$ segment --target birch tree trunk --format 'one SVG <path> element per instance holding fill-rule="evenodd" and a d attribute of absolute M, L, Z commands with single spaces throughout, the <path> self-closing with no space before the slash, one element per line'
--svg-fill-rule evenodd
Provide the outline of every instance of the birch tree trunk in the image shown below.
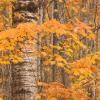
<path fill-rule="evenodd" d="M 16 64 L 17 65 L 12 65 L 12 100 L 34 100 L 34 95 L 37 91 L 37 88 L 35 82 L 36 82 L 35 77 L 36 79 L 37 67 L 37 62 L 36 58 L 32 58 L 32 60 L 30 57 L 26 57 L 24 60 L 24 63 Z M 15 3 L 15 5 L 13 17 L 13 23 L 14 25 L 18 25 L 20 23 L 27 22 L 31 22 L 35 20 L 37 18 L 35 18 L 37 10 L 37 2 L 34 0 L 17 0 Z M 19 14 L 21 17 L 20 18 L 16 15 Z M 35 64 L 31 64 L 32 61 Z M 37 47 L 33 48 L 36 49 L 36 48 Z M 27 50 L 26 53 L 28 52 Z"/>

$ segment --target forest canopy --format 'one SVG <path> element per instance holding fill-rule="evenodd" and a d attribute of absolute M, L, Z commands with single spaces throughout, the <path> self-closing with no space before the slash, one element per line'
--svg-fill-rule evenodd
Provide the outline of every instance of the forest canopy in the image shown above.
<path fill-rule="evenodd" d="M 100 41 L 100 0 L 0 0 L 0 100 L 100 100 Z"/>

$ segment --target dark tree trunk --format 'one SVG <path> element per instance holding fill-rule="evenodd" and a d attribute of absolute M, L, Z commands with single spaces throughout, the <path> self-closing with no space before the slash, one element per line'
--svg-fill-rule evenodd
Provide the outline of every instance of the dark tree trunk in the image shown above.
<path fill-rule="evenodd" d="M 0 96 L 2 96 L 3 100 L 11 100 L 11 78 L 12 80 L 11 75 L 11 66 L 9 65 L 1 65 L 0 63 Z M 11 17 L 12 13 L 12 5 L 9 1 L 9 3 L 5 3 L 4 1 L 0 1 L 0 31 L 6 30 L 8 27 L 12 26 L 12 15 Z M 0 51 L 0 55 L 1 57 L 1 53 Z"/>

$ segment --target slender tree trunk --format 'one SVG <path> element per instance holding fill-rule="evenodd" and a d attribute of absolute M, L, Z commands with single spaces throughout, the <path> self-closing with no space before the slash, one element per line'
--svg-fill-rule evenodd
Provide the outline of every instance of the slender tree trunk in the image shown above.
<path fill-rule="evenodd" d="M 97 80 L 96 81 L 96 97 L 97 99 L 95 100 L 100 100 L 100 71 L 98 71 L 96 75 Z M 97 38 L 97 43 L 98 41 L 97 46 L 97 50 L 100 51 L 100 31 L 98 31 Z M 100 68 L 100 59 L 97 59 L 97 67 Z"/>
<path fill-rule="evenodd" d="M 2 96 L 3 100 L 11 100 L 11 66 L 9 65 L 0 65 L 0 81 L 1 79 L 0 86 L 0 96 Z M 2 31 L 6 29 L 11 26 L 12 26 L 12 4 L 10 2 L 6 3 L 5 2 L 1 0 L 0 3 L 0 31 Z M 0 55 L 1 57 L 1 53 L 0 51 Z"/>

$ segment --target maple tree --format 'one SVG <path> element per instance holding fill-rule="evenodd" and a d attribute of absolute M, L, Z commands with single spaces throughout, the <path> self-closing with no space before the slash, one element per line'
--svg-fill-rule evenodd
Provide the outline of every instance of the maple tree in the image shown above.
<path fill-rule="evenodd" d="M 70 21 L 63 23 L 60 22 L 55 19 L 49 20 L 48 19 L 43 23 L 39 25 L 35 23 L 24 23 L 20 24 L 15 28 L 8 28 L 7 30 L 3 31 L 0 32 L 0 54 L 1 52 L 0 59 L 0 64 L 4 65 L 9 64 L 16 64 L 22 62 L 24 62 L 24 58 L 27 56 L 32 57 L 38 57 L 42 59 L 41 65 L 45 67 L 44 68 L 47 74 L 47 76 L 51 76 L 51 74 L 50 70 L 53 66 L 54 69 L 55 67 L 64 70 L 65 74 L 68 75 L 68 76 L 71 81 L 71 86 L 67 87 L 62 84 L 58 82 L 45 83 L 43 82 L 37 82 L 37 85 L 41 87 L 42 85 L 43 89 L 44 90 L 40 92 L 42 93 L 36 95 L 36 100 L 68 100 L 72 99 L 77 100 L 85 100 L 92 99 L 86 87 L 88 86 L 87 83 L 88 81 L 88 84 L 94 83 L 96 79 L 95 75 L 99 69 L 97 66 L 97 61 L 96 61 L 100 56 L 100 52 L 98 52 L 94 54 L 88 54 L 84 57 L 80 58 L 78 58 L 80 51 L 81 50 L 85 52 L 89 52 L 90 51 L 90 47 L 83 42 L 82 39 L 86 39 L 89 41 L 95 41 L 96 37 L 93 31 L 94 27 L 94 25 L 87 24 L 82 21 L 79 17 L 78 18 L 76 17 L 72 18 L 72 16 L 78 16 L 78 15 L 80 11 L 79 6 L 81 0 L 68 0 L 66 3 L 65 0 L 59 0 L 59 2 L 64 2 L 65 6 L 65 8 L 67 11 L 66 16 L 68 16 Z M 34 49 L 36 46 L 36 44 L 41 44 L 41 48 L 38 50 Z M 84 7 L 81 12 L 86 13 L 87 11 Z M 52 38 L 56 40 L 52 42 L 51 42 L 49 37 L 54 37 Z M 42 41 L 36 37 L 39 35 L 41 37 Z M 70 12 L 74 12 L 73 14 Z"/>
<path fill-rule="evenodd" d="M 96 70 L 94 66 L 91 65 L 92 61 L 88 58 L 84 58 L 76 62 L 74 62 L 71 64 L 70 65 L 70 60 L 73 55 L 73 51 L 79 51 L 71 44 L 77 44 L 75 45 L 81 48 L 87 50 L 87 48 L 79 39 L 80 35 L 83 35 L 80 33 L 72 33 L 74 28 L 70 29 L 67 26 L 66 28 L 66 24 L 62 24 L 55 20 L 51 20 L 39 26 L 34 23 L 27 23 L 18 25 L 16 28 L 9 29 L 6 31 L 0 33 L 1 34 L 0 41 L 0 50 L 2 53 L 0 60 L 0 63 L 3 64 L 17 63 L 22 62 L 24 57 L 25 57 L 24 51 L 27 46 L 28 51 L 29 50 L 32 50 L 33 52 L 29 55 L 32 56 L 39 56 L 44 59 L 43 63 L 46 68 L 53 65 L 57 67 L 59 67 L 63 69 L 69 74 L 72 79 L 73 80 L 78 81 L 76 80 L 82 81 L 80 80 L 86 79 L 90 77 L 92 77 L 93 72 Z M 46 38 L 52 34 L 52 33 L 59 39 L 60 37 L 64 37 L 64 39 L 59 44 L 55 45 L 50 44 L 47 46 L 44 44 L 41 49 L 40 51 L 34 51 L 34 45 L 34 44 L 32 43 L 37 42 L 36 35 L 39 31 L 41 33 L 41 37 Z M 86 38 L 92 39 L 94 40 L 95 38 L 94 34 L 92 32 L 88 35 L 87 33 L 84 33 Z M 52 50 L 56 50 L 58 52 L 54 53 L 52 54 Z M 94 37 L 91 37 L 91 35 L 94 36 Z M 59 52 L 61 52 L 59 55 L 58 51 Z M 67 41 L 71 41 L 71 43 L 69 42 Z M 27 31 L 26 29 L 27 27 Z M 33 48 L 32 46 L 33 44 Z M 84 63 L 85 61 L 85 65 Z M 77 77 L 77 80 L 76 79 Z"/>

